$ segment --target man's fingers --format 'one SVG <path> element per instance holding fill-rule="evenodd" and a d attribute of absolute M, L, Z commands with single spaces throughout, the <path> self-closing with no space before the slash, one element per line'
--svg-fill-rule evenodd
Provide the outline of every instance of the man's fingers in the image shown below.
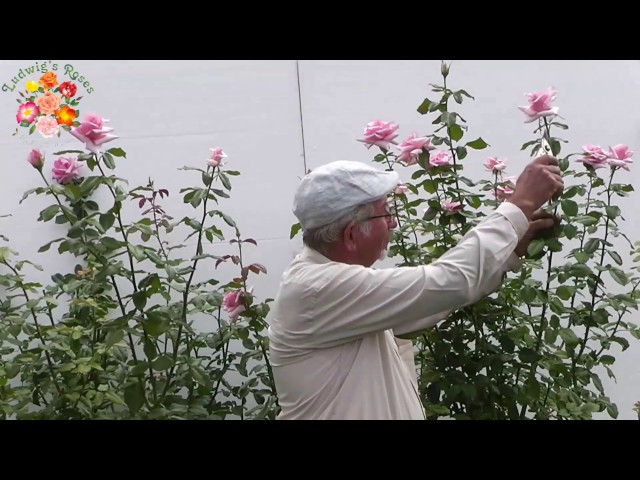
<path fill-rule="evenodd" d="M 531 222 L 529 227 L 532 232 L 537 232 L 545 229 L 554 227 L 555 224 L 553 216 L 550 218 L 546 218 L 535 220 Z"/>
<path fill-rule="evenodd" d="M 544 168 L 551 173 L 560 177 L 561 177 L 562 172 L 559 166 L 553 165 L 545 165 Z"/>
<path fill-rule="evenodd" d="M 550 155 L 543 155 L 541 156 L 536 158 L 533 162 L 533 163 L 545 165 L 558 165 L 558 163 L 557 159 Z"/>

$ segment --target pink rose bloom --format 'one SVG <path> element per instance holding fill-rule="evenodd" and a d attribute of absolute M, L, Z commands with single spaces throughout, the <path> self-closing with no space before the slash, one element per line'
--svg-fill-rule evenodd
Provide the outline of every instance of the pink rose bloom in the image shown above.
<path fill-rule="evenodd" d="M 395 194 L 400 195 L 408 193 L 410 191 L 408 187 L 405 185 L 401 184 L 397 186 L 394 191 Z"/>
<path fill-rule="evenodd" d="M 447 214 L 452 214 L 461 210 L 462 209 L 462 205 L 459 201 L 455 201 L 445 200 L 441 202 L 442 209 L 443 208 Z"/>
<path fill-rule="evenodd" d="M 577 160 L 577 161 L 581 162 L 586 165 L 589 165 L 596 169 L 604 167 L 608 164 L 608 155 L 600 146 L 596 145 L 586 145 L 581 148 L 585 152 L 583 157 Z"/>
<path fill-rule="evenodd" d="M 77 177 L 80 165 L 75 157 L 61 157 L 54 161 L 52 172 L 53 178 L 61 184 L 68 183 Z"/>
<path fill-rule="evenodd" d="M 27 103 L 21 104 L 16 115 L 17 122 L 20 123 L 25 119 L 30 125 L 34 121 L 35 117 L 40 114 L 39 110 L 35 103 L 31 102 L 25 102 Z"/>
<path fill-rule="evenodd" d="M 451 156 L 447 151 L 441 150 L 430 155 L 429 164 L 434 167 L 442 166 L 451 164 Z"/>
<path fill-rule="evenodd" d="M 628 145 L 620 144 L 609 148 L 609 164 L 612 168 L 617 167 L 622 168 L 629 171 L 629 167 L 628 165 L 632 162 L 631 158 L 634 152 L 629 150 Z"/>
<path fill-rule="evenodd" d="M 88 114 L 80 125 L 70 131 L 71 134 L 81 141 L 85 143 L 86 148 L 97 155 L 99 154 L 101 145 L 118 138 L 118 136 L 111 134 L 114 128 L 104 127 L 104 125 L 110 120 L 103 119 L 99 116 L 94 114 Z"/>
<path fill-rule="evenodd" d="M 496 195 L 499 200 L 503 200 L 507 199 L 514 193 L 514 189 L 518 178 L 511 176 L 513 177 L 505 177 L 501 185 L 496 186 Z"/>
<path fill-rule="evenodd" d="M 52 137 L 58 133 L 59 129 L 57 121 L 54 117 L 50 116 L 40 116 L 36 123 L 36 129 L 44 138 L 48 138 Z"/>
<path fill-rule="evenodd" d="M 417 133 L 413 132 L 410 136 L 399 145 L 400 153 L 397 158 L 407 166 L 416 164 L 418 160 L 418 156 L 420 153 L 435 149 L 431 144 L 429 139 L 425 137 L 417 137 Z"/>
<path fill-rule="evenodd" d="M 223 158 L 226 158 L 227 156 L 220 147 L 210 149 L 211 153 L 212 152 L 211 156 L 207 161 L 208 165 L 215 167 L 220 165 Z"/>
<path fill-rule="evenodd" d="M 392 122 L 386 122 L 379 120 L 375 120 L 367 124 L 367 125 L 363 132 L 364 138 L 357 140 L 364 143 L 368 149 L 375 145 L 379 146 L 381 148 L 386 150 L 389 148 L 389 144 L 397 144 L 394 140 L 398 135 L 397 131 L 399 127 Z"/>
<path fill-rule="evenodd" d="M 242 303 L 243 294 L 243 290 L 236 290 L 234 291 L 229 291 L 224 295 L 223 300 L 222 308 L 229 313 L 230 319 L 230 323 L 235 323 L 240 313 L 246 310 L 243 301 Z"/>
<path fill-rule="evenodd" d="M 528 97 L 529 105 L 525 107 L 523 106 L 518 107 L 527 117 L 524 123 L 529 123 L 539 118 L 558 114 L 558 107 L 554 107 L 551 102 L 556 99 L 556 92 L 554 88 L 550 87 L 546 91 L 540 92 L 534 92 L 524 94 Z"/>
<path fill-rule="evenodd" d="M 27 160 L 35 169 L 41 170 L 43 166 L 44 162 L 44 155 L 37 148 L 33 148 L 29 154 Z"/>
<path fill-rule="evenodd" d="M 489 157 L 487 161 L 484 164 L 485 168 L 491 171 L 495 176 L 506 169 L 506 163 L 502 160 L 496 157 Z"/>

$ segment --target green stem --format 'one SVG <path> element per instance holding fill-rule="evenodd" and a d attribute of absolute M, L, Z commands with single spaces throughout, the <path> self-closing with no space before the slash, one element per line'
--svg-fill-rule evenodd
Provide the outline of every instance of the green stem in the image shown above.
<path fill-rule="evenodd" d="M 577 364 L 583 354 L 586 347 L 591 326 L 590 321 L 586 326 L 578 355 L 572 359 L 572 377 L 574 385 L 577 385 L 577 380 L 575 375 Z M 593 315 L 598 286 L 600 282 L 603 270 L 599 269 L 596 280 L 592 290 L 592 295 L 590 308 L 588 318 L 591 322 Z M 610 220 L 609 215 L 606 215 L 605 226 L 605 232 L 602 244 L 600 259 L 598 265 L 602 268 L 606 248 L 606 244 L 609 232 L 609 226 Z M 607 195 L 607 207 L 611 206 L 611 185 L 615 172 L 615 168 L 612 168 L 606 191 Z"/>
<path fill-rule="evenodd" d="M 196 269 L 199 259 L 195 258 L 192 265 L 191 272 L 185 286 L 183 296 L 183 302 L 181 316 L 181 322 L 179 325 L 175 341 L 173 345 L 172 360 L 172 365 L 168 373 L 164 389 L 162 393 L 160 401 L 162 402 L 168 392 L 175 371 L 178 352 L 182 334 L 183 325 L 186 325 L 187 317 L 188 299 L 190 288 Z M 207 204 L 209 195 L 213 181 L 213 177 L 218 167 L 213 167 L 211 180 L 207 186 L 206 193 L 203 200 L 203 212 L 198 233 L 198 237 L 196 247 L 196 257 L 202 253 L 202 243 L 203 229 L 207 214 Z M 206 168 L 208 173 L 209 167 Z"/>
<path fill-rule="evenodd" d="M 56 389 L 59 395 L 62 396 L 62 391 L 57 381 L 50 355 L 47 349 L 46 350 L 47 345 L 40 329 L 40 326 L 38 322 L 36 313 L 34 308 L 29 308 L 35 323 L 36 333 L 44 348 L 44 351 L 50 374 Z M 19 279 L 19 284 L 27 303 L 30 301 L 28 293 L 24 287 L 19 272 L 10 264 L 4 260 L 1 262 L 8 267 Z"/>

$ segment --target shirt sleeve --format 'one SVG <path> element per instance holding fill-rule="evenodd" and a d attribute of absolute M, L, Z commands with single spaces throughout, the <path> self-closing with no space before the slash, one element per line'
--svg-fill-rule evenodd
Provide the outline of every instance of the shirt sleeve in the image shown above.
<path fill-rule="evenodd" d="M 343 264 L 334 266 L 341 270 L 330 275 L 324 285 L 316 290 L 312 304 L 313 319 L 306 336 L 309 347 L 328 347 L 382 330 L 392 329 L 395 335 L 401 335 L 426 329 L 441 320 L 452 310 L 475 302 L 495 289 L 500 283 L 503 275 L 513 264 L 513 253 L 519 240 L 523 237 L 528 228 L 528 219 L 516 205 L 505 202 L 482 222 L 467 233 L 456 246 L 430 265 L 415 267 L 402 267 L 379 270 Z"/>

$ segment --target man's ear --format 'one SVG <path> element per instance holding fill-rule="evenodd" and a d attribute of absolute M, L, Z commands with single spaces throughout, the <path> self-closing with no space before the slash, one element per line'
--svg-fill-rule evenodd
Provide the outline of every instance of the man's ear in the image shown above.
<path fill-rule="evenodd" d="M 358 226 L 352 222 L 347 225 L 344 230 L 342 236 L 343 243 L 347 251 L 352 252 L 356 251 L 356 238 Z"/>

